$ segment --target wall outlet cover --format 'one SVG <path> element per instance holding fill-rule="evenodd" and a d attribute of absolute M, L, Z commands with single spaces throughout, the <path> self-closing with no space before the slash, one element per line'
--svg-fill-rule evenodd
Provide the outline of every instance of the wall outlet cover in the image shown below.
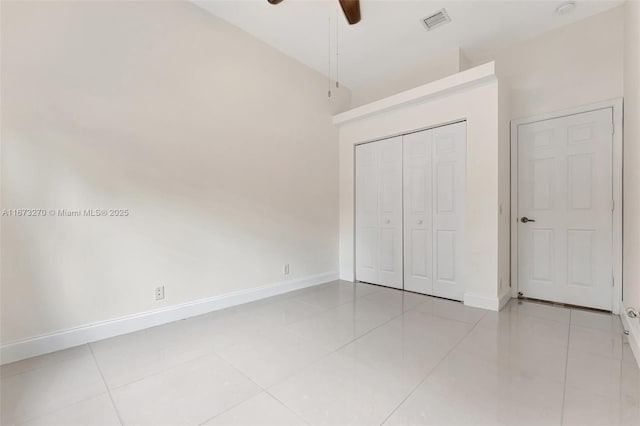
<path fill-rule="evenodd" d="M 155 289 L 155 298 L 156 300 L 160 300 L 164 299 L 164 286 L 160 286 Z"/>

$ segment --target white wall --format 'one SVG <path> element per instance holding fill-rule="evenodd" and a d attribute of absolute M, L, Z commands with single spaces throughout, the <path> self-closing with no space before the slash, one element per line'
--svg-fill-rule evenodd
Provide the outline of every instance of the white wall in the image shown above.
<path fill-rule="evenodd" d="M 465 225 L 466 239 L 464 260 L 465 304 L 492 308 L 498 305 L 499 266 L 505 262 L 499 259 L 501 253 L 508 253 L 508 244 L 506 250 L 499 250 L 499 206 L 500 202 L 499 171 L 509 167 L 507 157 L 499 154 L 499 139 L 501 135 L 498 106 L 498 81 L 494 78 L 470 87 L 449 90 L 427 100 L 411 102 L 389 110 L 340 125 L 340 274 L 342 279 L 354 280 L 354 144 L 379 139 L 463 119 L 467 119 L 467 166 L 465 206 L 466 210 Z M 431 84 L 446 86 L 449 80 L 442 80 Z"/>
<path fill-rule="evenodd" d="M 391 76 L 375 84 L 362 87 L 353 87 L 352 108 L 368 103 L 490 61 L 495 61 L 501 80 L 507 82 L 510 87 L 510 118 L 521 118 L 569 108 L 623 96 L 624 22 L 624 5 L 498 51 L 493 52 L 484 57 L 469 62 L 460 49 L 453 50 L 435 58 L 428 59 L 410 71 Z"/>
<path fill-rule="evenodd" d="M 1 326 L 2 343 L 271 283 L 338 271 L 338 156 L 337 133 L 330 115 L 350 103 L 347 91 L 326 99 L 326 78 L 187 2 L 2 2 L 2 208 L 84 209 L 99 208 L 130 209 L 129 217 L 102 218 L 2 217 Z M 153 288 L 163 283 L 167 299 L 156 303 Z M 283 263 L 291 264 L 291 275 L 282 276 Z"/>
<path fill-rule="evenodd" d="M 624 110 L 624 199 L 623 278 L 624 282 L 623 299 L 625 306 L 640 309 L 640 139 L 640 2 L 634 1 L 627 1 L 624 11 L 626 19 L 625 23 Z M 640 353 L 637 359 L 640 363 Z M 640 336 L 635 337 L 640 341 Z"/>
<path fill-rule="evenodd" d="M 510 93 L 508 83 L 499 77 L 498 93 L 498 145 L 498 171 L 499 175 L 498 182 L 499 202 L 498 209 L 499 213 L 498 218 L 499 261 L 498 266 L 498 293 L 501 300 L 511 298 L 511 190 L 511 164 Z"/>
<path fill-rule="evenodd" d="M 374 84 L 358 87 L 351 87 L 352 95 L 352 108 L 390 96 L 395 94 L 445 77 L 461 71 L 466 60 L 459 49 L 453 49 L 435 58 L 431 58 L 404 72 L 396 74 Z"/>
<path fill-rule="evenodd" d="M 624 7 L 622 6 L 547 33 L 530 40 L 499 51 L 473 63 L 475 65 L 495 60 L 500 79 L 508 81 L 511 88 L 510 102 L 511 118 L 522 118 L 579 106 L 623 96 L 624 24 Z"/>

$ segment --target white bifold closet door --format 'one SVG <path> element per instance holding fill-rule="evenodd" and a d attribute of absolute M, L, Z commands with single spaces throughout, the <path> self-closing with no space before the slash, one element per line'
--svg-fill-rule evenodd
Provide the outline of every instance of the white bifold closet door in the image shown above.
<path fill-rule="evenodd" d="M 356 146 L 356 280 L 403 289 L 402 222 L 402 137 L 396 137 Z"/>
<path fill-rule="evenodd" d="M 404 210 L 404 287 L 407 290 L 457 300 L 463 300 L 464 288 L 461 271 L 464 239 L 464 212 L 466 137 L 466 122 L 454 124 L 403 136 Z"/>

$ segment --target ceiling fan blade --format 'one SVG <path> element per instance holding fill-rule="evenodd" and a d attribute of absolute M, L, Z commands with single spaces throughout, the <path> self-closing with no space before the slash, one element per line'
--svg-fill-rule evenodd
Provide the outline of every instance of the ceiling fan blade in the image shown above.
<path fill-rule="evenodd" d="M 284 0 L 267 0 L 270 4 L 274 4 L 274 5 L 278 4 Z"/>
<path fill-rule="evenodd" d="M 361 19 L 360 5 L 359 0 L 339 0 L 341 6 L 346 18 L 350 25 L 358 23 Z"/>

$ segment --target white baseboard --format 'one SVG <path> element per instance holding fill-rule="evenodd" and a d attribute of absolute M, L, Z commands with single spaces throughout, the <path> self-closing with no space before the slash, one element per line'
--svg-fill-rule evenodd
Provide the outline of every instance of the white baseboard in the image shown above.
<path fill-rule="evenodd" d="M 353 273 L 343 272 L 341 270 L 340 274 L 340 278 L 338 279 L 351 282 L 355 282 L 355 276 Z"/>
<path fill-rule="evenodd" d="M 496 297 L 494 298 L 490 298 L 471 293 L 464 293 L 464 305 L 488 310 L 497 311 L 502 307 L 501 300 Z"/>
<path fill-rule="evenodd" d="M 511 292 L 512 291 L 508 290 L 499 298 L 499 309 L 497 310 L 502 310 L 503 307 L 512 299 Z"/>
<path fill-rule="evenodd" d="M 100 322 L 6 344 L 0 346 L 0 365 L 100 340 L 207 313 L 213 311 L 309 287 L 338 279 L 338 272 L 330 272 L 321 274 L 290 280 L 195 301 Z"/>
<path fill-rule="evenodd" d="M 628 339 L 635 359 L 640 367 L 640 319 L 638 318 L 634 319 L 627 316 L 626 312 L 626 308 L 623 302 L 621 302 L 620 317 L 622 321 L 624 329 L 629 331 Z"/>

